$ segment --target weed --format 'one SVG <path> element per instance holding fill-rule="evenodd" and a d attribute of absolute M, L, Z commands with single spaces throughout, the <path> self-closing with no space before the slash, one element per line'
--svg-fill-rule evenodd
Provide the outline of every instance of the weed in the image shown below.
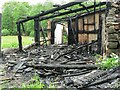
<path fill-rule="evenodd" d="M 38 88 L 39 90 L 42 89 L 49 90 L 49 88 L 54 88 L 56 87 L 51 83 L 50 85 L 46 85 L 42 83 L 41 84 L 40 78 L 36 73 L 33 78 L 32 77 L 29 84 L 24 84 L 26 83 L 22 84 L 21 88 L 25 88 L 23 89 L 26 90 L 29 88 Z M 54 89 L 52 89 L 52 90 L 53 90 Z"/>
<path fill-rule="evenodd" d="M 110 69 L 117 66 L 120 66 L 120 59 L 116 54 L 112 53 L 111 55 L 110 53 L 110 57 L 104 56 L 104 57 L 100 55 L 96 55 L 96 63 L 100 68 L 105 69 Z"/>

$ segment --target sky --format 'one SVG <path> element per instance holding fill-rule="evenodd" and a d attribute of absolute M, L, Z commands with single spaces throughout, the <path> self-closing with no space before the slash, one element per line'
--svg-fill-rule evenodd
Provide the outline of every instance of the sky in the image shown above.
<path fill-rule="evenodd" d="M 48 0 L 0 0 L 0 14 L 2 11 L 2 6 L 5 2 L 14 1 L 27 2 L 29 2 L 30 6 L 31 5 L 39 3 L 44 3 L 45 1 L 49 1 Z M 50 1 L 56 3 L 60 4 L 62 2 L 69 2 L 69 0 L 49 0 Z"/>

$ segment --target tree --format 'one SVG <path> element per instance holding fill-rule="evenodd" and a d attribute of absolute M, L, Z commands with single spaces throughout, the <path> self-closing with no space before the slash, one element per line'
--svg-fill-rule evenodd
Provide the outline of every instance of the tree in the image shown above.
<path fill-rule="evenodd" d="M 2 26 L 3 26 L 2 29 L 4 30 L 5 29 L 9 30 L 10 34 L 13 35 L 17 34 L 16 23 L 16 21 L 20 19 L 21 16 L 26 16 L 28 11 L 29 5 L 28 3 L 24 2 L 7 2 L 9 3 L 5 3 L 3 7 L 3 10 L 2 15 L 3 13 Z"/>
<path fill-rule="evenodd" d="M 13 1 L 11 2 L 5 3 L 3 6 L 3 10 L 2 15 L 3 13 L 2 25 L 3 27 L 2 28 L 3 30 L 7 29 L 10 33 L 12 35 L 16 35 L 17 33 L 17 31 L 16 22 L 24 17 L 29 16 L 33 16 L 37 14 L 41 13 L 41 11 L 45 11 L 51 8 L 52 8 L 53 4 L 53 3 L 48 1 L 43 4 L 39 3 L 35 5 L 30 5 L 26 2 L 17 2 Z M 29 35 L 32 31 L 33 33 L 34 27 L 34 21 L 32 20 L 24 24 L 25 32 L 26 35 Z M 45 20 L 41 22 L 40 22 L 42 26 L 42 27 L 46 28 L 47 26 L 47 21 Z"/>

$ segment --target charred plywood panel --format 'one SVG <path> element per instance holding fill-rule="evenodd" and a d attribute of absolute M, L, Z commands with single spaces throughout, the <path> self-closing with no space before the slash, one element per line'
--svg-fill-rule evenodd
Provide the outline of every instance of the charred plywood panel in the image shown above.
<path fill-rule="evenodd" d="M 81 17 L 78 21 L 78 27 L 79 31 L 82 31 L 83 29 L 83 22 Z M 84 35 L 83 37 L 84 34 L 79 34 L 78 36 L 78 40 L 79 42 L 83 42 L 84 38 Z"/>
<path fill-rule="evenodd" d="M 79 19 L 78 23 L 79 27 L 78 25 L 80 31 L 84 31 L 83 30 L 87 31 L 88 30 L 88 26 L 84 25 L 83 27 L 83 19 L 85 24 L 86 23 L 88 22 L 88 19 L 83 17 Z M 79 40 L 78 38 L 79 42 L 83 43 L 84 42 L 88 42 L 88 34 L 79 34 L 78 36 Z"/>
<path fill-rule="evenodd" d="M 99 13 L 96 13 L 95 19 L 96 29 L 99 29 Z"/>
<path fill-rule="evenodd" d="M 96 13 L 95 16 L 95 22 L 94 21 L 94 14 L 89 15 L 84 17 L 85 18 L 82 17 L 80 18 L 78 23 L 79 27 L 78 25 L 80 31 L 83 31 L 84 28 L 84 31 L 94 31 L 95 29 L 98 30 L 99 28 L 99 13 Z M 94 40 L 97 40 L 97 34 L 82 34 L 80 35 L 79 36 L 79 42 L 90 42 Z M 94 23 L 95 24 L 95 28 L 94 25 Z M 83 21 L 84 19 L 84 23 Z M 83 25 L 84 24 L 86 25 Z"/>
<path fill-rule="evenodd" d="M 83 43 L 88 41 L 88 35 L 86 34 L 80 34 L 78 35 L 79 39 L 78 39 L 80 43 Z"/>
<path fill-rule="evenodd" d="M 91 24 L 87 26 L 90 28 L 88 28 L 90 32 L 91 31 L 95 30 L 94 25 L 94 15 L 89 15 L 88 18 L 88 24 Z M 89 34 L 89 42 L 92 42 L 93 40 L 97 40 L 97 34 Z M 98 18 L 97 14 L 95 14 L 95 23 L 96 27 L 100 26 L 97 24 L 96 23 L 99 23 L 99 20 L 96 21 L 97 17 Z"/>
<path fill-rule="evenodd" d="M 81 17 L 78 21 L 78 26 L 79 30 L 83 30 L 83 22 Z"/>

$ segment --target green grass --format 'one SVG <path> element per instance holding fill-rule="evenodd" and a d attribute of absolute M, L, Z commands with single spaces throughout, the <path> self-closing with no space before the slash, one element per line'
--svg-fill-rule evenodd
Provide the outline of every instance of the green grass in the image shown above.
<path fill-rule="evenodd" d="M 49 88 L 53 88 L 54 89 L 50 89 L 53 90 L 57 90 L 55 89 L 54 88 L 55 88 L 54 84 L 46 85 L 48 84 L 43 84 L 40 80 L 39 74 L 38 76 L 35 72 L 35 74 L 28 82 L 22 83 L 20 88 L 16 88 L 16 87 L 12 90 L 27 90 L 32 89 L 37 90 L 35 89 L 42 90 L 49 90 Z"/>
<path fill-rule="evenodd" d="M 18 46 L 18 37 L 16 36 L 2 36 L 2 49 L 7 48 L 17 48 Z M 22 36 L 22 40 L 23 46 L 30 45 L 32 43 L 33 43 L 34 40 L 33 39 L 35 38 L 27 36 Z"/>

